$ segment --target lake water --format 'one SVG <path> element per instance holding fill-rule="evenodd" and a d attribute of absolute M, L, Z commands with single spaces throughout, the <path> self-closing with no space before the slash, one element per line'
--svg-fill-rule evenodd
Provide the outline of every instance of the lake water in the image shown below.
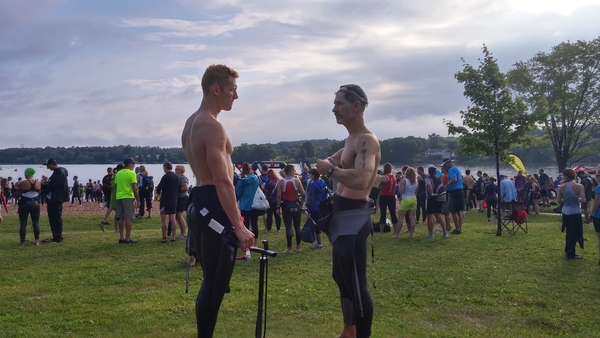
<path fill-rule="evenodd" d="M 72 183 L 73 176 L 77 175 L 80 183 L 85 183 L 90 179 L 93 181 L 101 180 L 106 173 L 106 168 L 117 166 L 114 164 L 73 164 L 63 165 L 59 164 L 69 171 L 69 182 Z M 15 182 L 19 176 L 24 178 L 24 170 L 29 167 L 35 168 L 36 173 L 33 177 L 40 178 L 44 175 L 49 177 L 53 172 L 47 169 L 44 165 L 2 165 L 0 169 L 0 177 L 12 177 Z M 463 166 L 459 164 L 457 166 L 463 174 L 466 169 L 470 169 L 474 177 L 477 170 L 481 170 L 492 176 L 496 176 L 496 169 L 492 162 L 489 166 Z M 156 185 L 164 174 L 162 164 L 145 164 L 146 170 L 153 177 Z M 528 173 L 532 173 L 537 172 L 539 168 L 543 168 L 548 175 L 554 178 L 558 174 L 558 170 L 556 166 L 533 166 L 528 169 Z M 507 165 L 501 165 L 500 169 L 500 173 L 510 176 L 516 175 L 516 171 L 511 167 Z M 186 169 L 186 175 L 190 180 L 191 185 L 195 184 L 194 176 L 188 164 L 183 164 Z M 401 166 L 394 167 L 394 172 L 400 171 Z M 298 164 L 294 164 L 298 173 L 300 169 Z M 430 163 L 439 167 L 439 163 Z M 421 164 L 426 168 L 428 164 Z"/>

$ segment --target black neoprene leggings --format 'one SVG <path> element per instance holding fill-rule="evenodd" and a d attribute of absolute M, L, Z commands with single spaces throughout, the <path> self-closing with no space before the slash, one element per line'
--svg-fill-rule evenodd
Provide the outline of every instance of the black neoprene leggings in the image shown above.
<path fill-rule="evenodd" d="M 282 200 L 281 203 L 281 208 L 283 215 L 283 221 L 286 229 L 286 233 L 287 247 L 290 248 L 292 247 L 292 236 L 293 238 L 292 225 L 295 232 L 296 238 L 296 245 L 300 245 L 301 241 L 301 232 L 300 228 L 301 216 L 302 215 L 300 210 L 294 213 L 287 211 L 287 206 L 293 202 Z"/>
<path fill-rule="evenodd" d="M 215 186 L 194 187 L 190 196 L 191 202 L 187 212 L 189 229 L 196 245 L 196 250 L 200 255 L 201 264 L 203 269 L 203 281 L 196 300 L 196 314 L 198 337 L 205 338 L 213 337 L 219 309 L 224 296 L 229 287 L 229 283 L 234 269 L 238 247 L 235 243 L 235 236 L 231 229 L 231 224 L 223 210 L 218 199 Z M 211 220 L 215 221 L 224 226 L 226 231 L 220 235 L 208 225 Z M 204 211 L 209 212 L 203 216 Z"/>
<path fill-rule="evenodd" d="M 339 236 L 333 245 L 332 252 L 333 270 L 332 275 L 339 288 L 343 315 L 345 325 L 356 325 L 356 337 L 361 338 L 370 337 L 373 314 L 373 303 L 368 286 L 366 273 L 367 249 L 367 239 L 373 227 L 364 226 L 357 235 L 353 235 Z M 368 200 L 352 200 L 334 194 L 333 208 L 335 212 L 344 210 L 368 208 Z M 362 316 L 357 315 L 356 299 L 355 292 L 359 293 L 361 298 L 363 311 Z M 355 291 L 354 286 L 355 271 L 358 278 L 359 289 Z"/>
<path fill-rule="evenodd" d="M 40 214 L 40 204 L 38 200 L 34 199 L 25 198 L 21 198 L 18 203 L 19 205 L 18 211 L 20 224 L 20 239 L 21 243 L 25 242 L 26 236 L 26 230 L 27 226 L 28 216 L 31 215 L 32 222 L 34 231 L 34 237 L 36 241 L 39 240 L 40 232 L 39 222 Z"/>
<path fill-rule="evenodd" d="M 387 212 L 388 208 L 390 212 L 390 216 L 392 224 L 398 223 L 398 219 L 396 213 L 396 199 L 395 195 L 389 196 L 380 195 L 379 199 L 380 215 L 380 225 L 385 225 L 386 221 Z"/>

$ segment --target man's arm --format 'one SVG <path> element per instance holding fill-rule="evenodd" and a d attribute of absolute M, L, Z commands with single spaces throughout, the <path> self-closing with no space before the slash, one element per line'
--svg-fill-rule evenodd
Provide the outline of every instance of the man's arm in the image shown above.
<path fill-rule="evenodd" d="M 132 188 L 134 195 L 136 204 L 137 203 L 139 203 L 139 196 L 138 192 L 137 183 L 132 183 Z"/>
<path fill-rule="evenodd" d="M 344 148 L 339 149 L 337 152 L 330 156 L 331 160 L 333 160 L 333 163 L 330 163 L 336 166 L 341 167 L 341 158 Z"/>
<path fill-rule="evenodd" d="M 579 194 L 579 200 L 582 204 L 587 202 L 585 194 L 585 189 L 583 185 L 579 184 L 580 189 Z"/>

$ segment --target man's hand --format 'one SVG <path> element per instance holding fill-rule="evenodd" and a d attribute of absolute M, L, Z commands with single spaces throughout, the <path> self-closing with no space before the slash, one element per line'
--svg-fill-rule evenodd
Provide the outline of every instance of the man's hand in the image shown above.
<path fill-rule="evenodd" d="M 319 159 L 316 164 L 316 168 L 320 174 L 325 175 L 327 175 L 327 171 L 332 165 L 332 163 L 328 160 Z"/>
<path fill-rule="evenodd" d="M 254 234 L 250 231 L 244 226 L 242 225 L 241 227 L 237 227 L 235 231 L 236 236 L 238 239 L 240 246 L 240 248 L 244 251 L 246 251 L 250 249 L 250 248 L 254 243 Z"/>

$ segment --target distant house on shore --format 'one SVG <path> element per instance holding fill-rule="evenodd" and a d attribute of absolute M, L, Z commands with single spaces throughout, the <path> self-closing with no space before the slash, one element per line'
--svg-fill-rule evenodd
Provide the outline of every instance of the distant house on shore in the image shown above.
<path fill-rule="evenodd" d="M 449 158 L 453 158 L 454 156 L 453 152 L 448 149 L 427 149 L 424 153 L 424 157 L 431 160 L 438 159 Z"/>

